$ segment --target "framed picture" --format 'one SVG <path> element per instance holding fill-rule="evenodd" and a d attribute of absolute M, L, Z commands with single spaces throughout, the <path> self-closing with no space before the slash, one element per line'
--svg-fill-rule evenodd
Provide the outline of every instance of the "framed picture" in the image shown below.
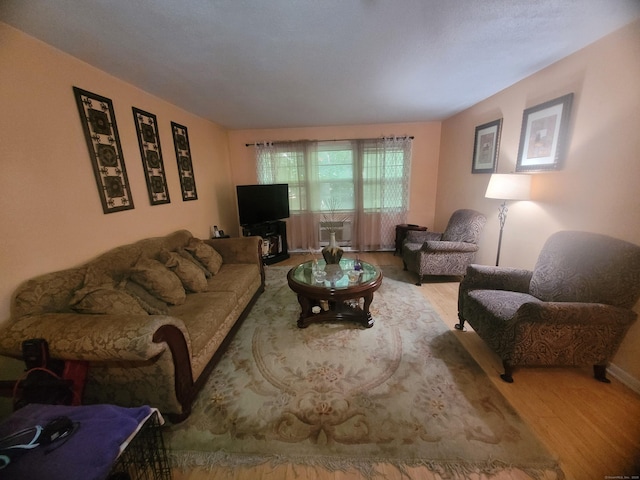
<path fill-rule="evenodd" d="M 182 193 L 183 201 L 193 200 L 197 200 L 197 193 L 191 156 L 188 136 L 187 127 L 171 122 L 176 156 Z"/>
<path fill-rule="evenodd" d="M 151 205 L 165 204 L 170 202 L 160 142 L 156 116 L 148 112 L 132 107 L 144 172 L 150 201 Z"/>
<path fill-rule="evenodd" d="M 496 170 L 500 139 L 502 119 L 499 119 L 476 127 L 475 132 L 475 137 L 472 168 L 472 173 L 492 173 Z"/>
<path fill-rule="evenodd" d="M 524 110 L 518 157 L 516 165 L 516 172 L 544 171 L 557 170 L 561 168 L 566 148 L 569 123 L 573 97 L 573 92 L 563 96 Z"/>
<path fill-rule="evenodd" d="M 104 213 L 110 213 L 135 208 L 131 193 L 117 127 L 114 110 L 111 100 L 96 94 L 81 89 L 77 87 L 73 87 L 83 129 Z"/>

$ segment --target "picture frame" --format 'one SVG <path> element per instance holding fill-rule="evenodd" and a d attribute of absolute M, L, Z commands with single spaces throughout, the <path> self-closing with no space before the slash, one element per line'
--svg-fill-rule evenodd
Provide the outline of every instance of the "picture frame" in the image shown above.
<path fill-rule="evenodd" d="M 105 97 L 74 86 L 73 89 L 86 141 L 104 214 L 135 208 L 129 183 L 112 101 Z"/>
<path fill-rule="evenodd" d="M 179 176 L 182 193 L 183 201 L 197 200 L 197 193 L 190 148 L 187 127 L 181 125 L 175 122 L 171 122 Z"/>
<path fill-rule="evenodd" d="M 574 93 L 571 93 L 524 110 L 521 131 L 518 156 L 516 166 L 516 172 L 527 172 L 559 170 L 562 166 L 568 142 L 568 132 Z"/>
<path fill-rule="evenodd" d="M 475 136 L 473 156 L 472 169 L 472 174 L 485 173 L 494 173 L 497 167 L 497 162 L 500 142 L 502 118 L 480 125 L 475 128 Z"/>
<path fill-rule="evenodd" d="M 157 119 L 155 115 L 132 106 L 133 115 L 137 133 L 138 141 L 149 198 L 151 205 L 165 204 L 170 203 L 170 197 L 167 185 L 166 177 L 158 129 Z"/>

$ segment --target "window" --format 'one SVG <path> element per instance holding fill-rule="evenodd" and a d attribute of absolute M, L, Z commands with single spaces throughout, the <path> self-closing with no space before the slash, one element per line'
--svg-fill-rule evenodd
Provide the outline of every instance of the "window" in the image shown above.
<path fill-rule="evenodd" d="M 358 232 L 363 235 L 365 224 L 372 225 L 372 220 L 365 215 L 379 214 L 374 223 L 380 228 L 394 228 L 396 223 L 404 223 L 408 209 L 411 150 L 411 138 L 385 138 L 336 141 L 304 141 L 257 145 L 257 166 L 259 183 L 289 183 L 290 210 L 292 215 L 309 215 L 308 222 L 318 222 L 317 215 L 330 211 L 350 215 L 353 222 L 361 224 Z M 375 234 L 375 238 L 394 237 L 386 232 Z M 388 242 L 390 248 L 394 246 L 392 238 Z M 370 243 L 362 238 L 357 242 Z"/>

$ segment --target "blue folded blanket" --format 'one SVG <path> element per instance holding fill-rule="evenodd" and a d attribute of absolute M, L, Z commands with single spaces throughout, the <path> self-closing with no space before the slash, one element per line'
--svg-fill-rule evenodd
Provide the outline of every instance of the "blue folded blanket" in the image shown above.
<path fill-rule="evenodd" d="M 150 406 L 127 408 L 110 405 L 69 406 L 29 404 L 14 413 L 0 424 L 0 440 L 22 430 L 31 429 L 37 426 L 45 427 L 51 420 L 65 415 L 73 422 L 76 428 L 67 438 L 62 438 L 47 445 L 41 444 L 11 459 L 10 463 L 0 470 L 0 479 L 24 480 L 104 480 L 108 475 L 120 452 L 121 445 L 131 436 L 152 413 Z"/>

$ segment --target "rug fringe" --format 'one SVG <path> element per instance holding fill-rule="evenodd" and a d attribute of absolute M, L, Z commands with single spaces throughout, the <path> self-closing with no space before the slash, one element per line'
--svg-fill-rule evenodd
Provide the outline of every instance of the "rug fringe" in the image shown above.
<path fill-rule="evenodd" d="M 559 465 L 554 463 L 535 465 L 513 465 L 494 459 L 489 459 L 484 462 L 468 463 L 460 459 L 456 460 L 438 461 L 415 459 L 410 460 L 353 458 L 318 456 L 297 457 L 274 455 L 250 455 L 232 454 L 222 451 L 211 452 L 189 451 L 168 451 L 168 456 L 172 467 L 181 470 L 197 467 L 207 468 L 215 466 L 232 468 L 249 467 L 268 464 L 273 468 L 286 464 L 320 468 L 333 472 L 339 471 L 346 472 L 353 469 L 357 470 L 366 480 L 372 480 L 385 477 L 376 466 L 380 464 L 387 464 L 396 468 L 403 478 L 412 479 L 406 468 L 417 467 L 424 467 L 444 478 L 459 479 L 466 479 L 472 474 L 479 474 L 491 477 L 508 470 L 520 470 L 535 480 L 545 479 L 549 473 L 555 474 L 556 480 L 564 480 L 565 476 Z"/>

